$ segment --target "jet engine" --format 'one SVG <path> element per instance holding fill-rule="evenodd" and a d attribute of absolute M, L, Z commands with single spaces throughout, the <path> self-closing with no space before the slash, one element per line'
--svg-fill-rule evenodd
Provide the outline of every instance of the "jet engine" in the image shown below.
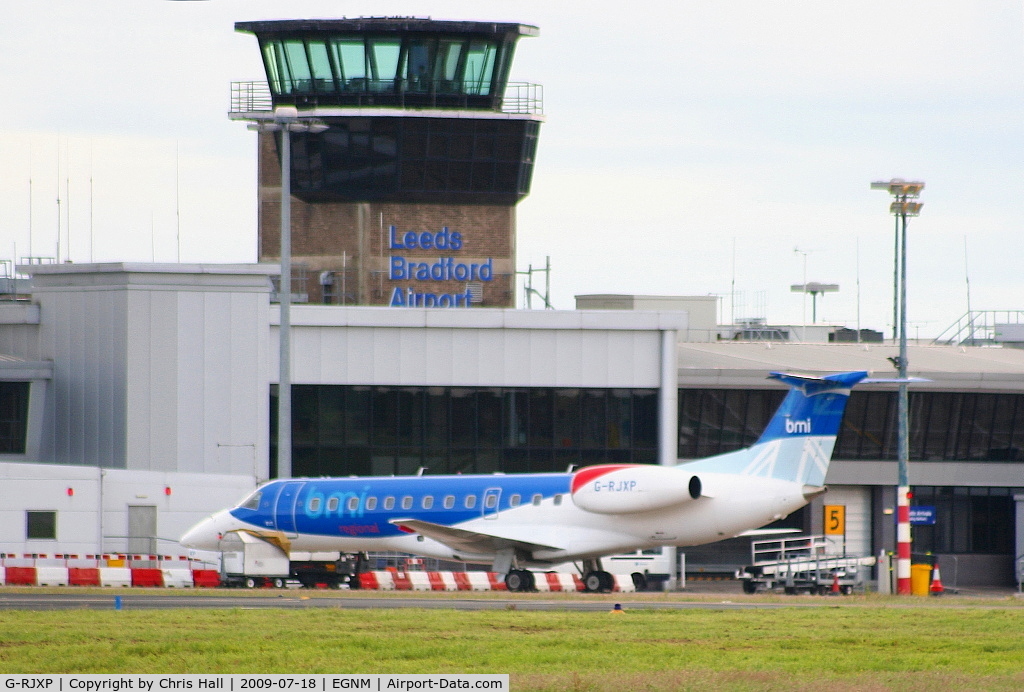
<path fill-rule="evenodd" d="M 583 468 L 573 474 L 571 485 L 571 493 L 574 504 L 583 510 L 604 514 L 620 514 L 652 511 L 670 507 L 698 499 L 702 496 L 702 484 L 699 477 L 685 473 L 677 468 L 638 464 L 610 464 Z"/>

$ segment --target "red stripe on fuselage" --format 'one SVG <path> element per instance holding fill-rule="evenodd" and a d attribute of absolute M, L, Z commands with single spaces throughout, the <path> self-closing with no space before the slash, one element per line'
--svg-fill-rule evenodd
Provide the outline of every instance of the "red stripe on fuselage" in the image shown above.
<path fill-rule="evenodd" d="M 634 464 L 609 464 L 607 465 L 600 465 L 584 468 L 574 474 L 571 483 L 571 493 L 575 493 L 580 487 L 595 479 L 612 472 L 622 469 L 638 466 Z"/>

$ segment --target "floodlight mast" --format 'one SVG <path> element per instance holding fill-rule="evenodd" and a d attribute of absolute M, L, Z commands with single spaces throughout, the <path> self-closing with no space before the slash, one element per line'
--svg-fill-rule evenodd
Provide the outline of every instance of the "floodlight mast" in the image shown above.
<path fill-rule="evenodd" d="M 889 181 L 871 182 L 871 190 L 887 190 L 893 198 L 889 211 L 896 217 L 896 232 L 894 266 L 894 336 L 898 331 L 899 355 L 895 362 L 900 382 L 898 386 L 898 422 L 897 456 L 898 468 L 897 497 L 897 595 L 911 595 L 911 534 L 909 505 L 910 493 L 908 468 L 909 454 L 908 442 L 909 412 L 907 384 L 907 300 L 906 282 L 907 256 L 907 218 L 919 215 L 923 204 L 917 200 L 925 185 L 922 181 L 907 181 L 895 178 Z"/>
<path fill-rule="evenodd" d="M 277 478 L 288 478 L 292 476 L 292 437 L 290 311 L 292 294 L 291 283 L 291 133 L 296 132 L 320 133 L 329 128 L 326 124 L 314 118 L 300 116 L 298 110 L 291 106 L 280 106 L 263 118 L 258 118 L 248 124 L 248 128 L 260 132 L 281 132 L 281 188 L 280 259 L 281 271 L 278 294 L 280 310 L 279 344 L 278 423 L 277 452 Z"/>

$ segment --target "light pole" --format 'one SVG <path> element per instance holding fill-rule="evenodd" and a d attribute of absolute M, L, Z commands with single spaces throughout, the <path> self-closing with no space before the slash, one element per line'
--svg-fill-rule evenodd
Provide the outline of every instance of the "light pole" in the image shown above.
<path fill-rule="evenodd" d="M 897 457 L 898 465 L 897 504 L 897 595 L 907 595 L 911 594 L 911 530 L 909 518 L 908 438 L 909 414 L 907 383 L 907 293 L 906 289 L 907 249 L 907 217 L 919 216 L 922 205 L 917 199 L 925 186 L 921 181 L 892 180 L 871 183 L 871 189 L 887 190 L 894 198 L 889 210 L 896 218 L 894 292 L 895 310 L 894 331 L 899 333 L 899 356 L 894 360 L 898 373 L 898 422 Z"/>
<path fill-rule="evenodd" d="M 289 478 L 292 474 L 292 446 L 290 322 L 291 290 L 291 231 L 290 227 L 291 167 L 291 132 L 319 133 L 327 129 L 327 125 L 315 119 L 300 116 L 296 108 L 289 106 L 279 106 L 265 118 L 260 118 L 249 124 L 247 128 L 260 132 L 281 132 L 281 188 L 280 261 L 281 271 L 278 294 L 280 309 L 279 348 L 278 427 L 277 450 L 277 478 Z"/>

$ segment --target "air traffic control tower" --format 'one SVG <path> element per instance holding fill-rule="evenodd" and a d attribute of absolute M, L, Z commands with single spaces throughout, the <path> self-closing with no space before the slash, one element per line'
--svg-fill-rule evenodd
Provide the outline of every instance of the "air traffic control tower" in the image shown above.
<path fill-rule="evenodd" d="M 294 300 L 318 303 L 407 306 L 467 307 L 471 306 L 514 307 L 515 286 L 516 204 L 529 193 L 540 124 L 543 120 L 540 86 L 507 81 L 518 37 L 539 35 L 536 27 L 518 24 L 409 18 L 362 18 L 354 19 L 253 21 L 235 23 L 236 30 L 257 36 L 268 82 L 239 82 L 232 84 L 232 119 L 258 121 L 280 106 L 294 106 L 302 118 L 313 118 L 329 127 L 322 132 L 291 132 L 291 224 Z M 259 260 L 280 260 L 281 132 L 260 132 L 258 150 Z"/>

